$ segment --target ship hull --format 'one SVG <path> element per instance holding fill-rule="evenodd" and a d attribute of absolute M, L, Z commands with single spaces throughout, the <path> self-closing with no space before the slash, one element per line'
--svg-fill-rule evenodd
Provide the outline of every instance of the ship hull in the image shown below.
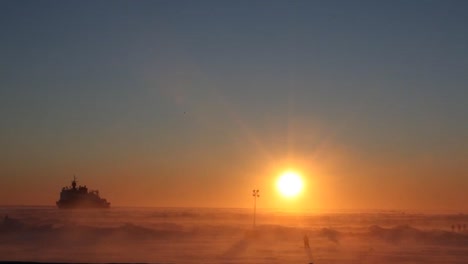
<path fill-rule="evenodd" d="M 110 203 L 108 202 L 97 202 L 77 201 L 57 201 L 56 203 L 58 208 L 61 209 L 81 209 L 79 208 L 88 209 L 93 209 L 91 208 L 99 209 L 103 209 L 110 208 Z"/>

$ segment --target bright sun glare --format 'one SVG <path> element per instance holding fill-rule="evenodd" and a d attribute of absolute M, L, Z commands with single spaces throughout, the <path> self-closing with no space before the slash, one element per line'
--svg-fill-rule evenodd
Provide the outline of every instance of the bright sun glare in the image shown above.
<path fill-rule="evenodd" d="M 298 195 L 301 191 L 303 187 L 303 183 L 301 178 L 299 174 L 295 172 L 291 171 L 287 171 L 283 173 L 282 173 L 279 178 L 277 182 L 277 187 L 279 191 L 283 196 L 288 197 L 293 197 Z"/>

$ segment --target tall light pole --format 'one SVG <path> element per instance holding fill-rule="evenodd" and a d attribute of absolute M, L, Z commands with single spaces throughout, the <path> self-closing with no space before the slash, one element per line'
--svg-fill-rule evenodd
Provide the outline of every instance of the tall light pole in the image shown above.
<path fill-rule="evenodd" d="M 260 198 L 259 191 L 258 189 L 255 190 L 254 188 L 252 195 L 254 198 L 254 212 L 253 223 L 253 227 L 255 230 L 256 220 L 256 200 L 259 196 Z"/>

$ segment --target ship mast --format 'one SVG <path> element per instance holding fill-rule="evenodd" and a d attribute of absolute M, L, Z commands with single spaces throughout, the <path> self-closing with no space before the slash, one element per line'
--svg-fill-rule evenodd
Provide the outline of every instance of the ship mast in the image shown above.
<path fill-rule="evenodd" d="M 74 174 L 74 178 L 72 182 L 72 188 L 75 189 L 76 189 L 76 183 L 77 185 L 76 181 L 76 177 Z"/>

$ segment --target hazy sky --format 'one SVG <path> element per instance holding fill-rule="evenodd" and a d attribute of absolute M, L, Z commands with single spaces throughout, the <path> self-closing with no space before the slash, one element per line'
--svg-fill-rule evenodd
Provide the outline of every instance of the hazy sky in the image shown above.
<path fill-rule="evenodd" d="M 60 190 L 76 174 L 80 183 L 96 189 L 115 206 L 179 206 L 252 207 L 251 189 L 260 188 L 259 207 L 314 209 L 468 209 L 468 1 L 450 1 L 0 1 L 0 204 L 55 205 Z M 278 173 L 289 168 L 301 171 L 306 185 L 301 196 L 291 200 L 280 197 L 273 186 Z"/>

